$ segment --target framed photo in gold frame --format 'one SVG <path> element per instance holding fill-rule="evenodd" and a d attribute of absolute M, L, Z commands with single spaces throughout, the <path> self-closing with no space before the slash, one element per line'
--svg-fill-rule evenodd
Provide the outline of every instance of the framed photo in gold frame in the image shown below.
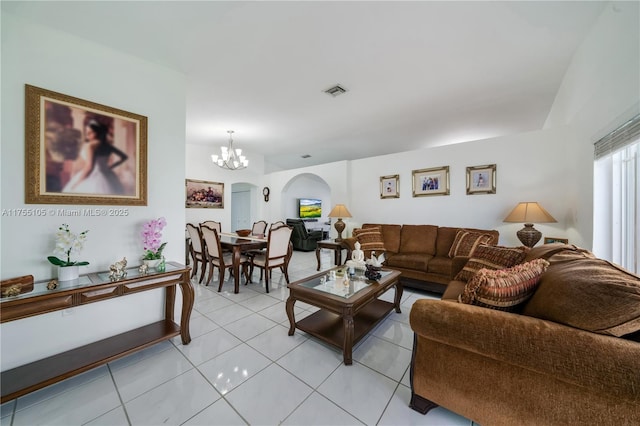
<path fill-rule="evenodd" d="M 186 193 L 185 208 L 224 208 L 224 183 L 220 182 L 213 182 L 200 180 L 186 179 Z"/>
<path fill-rule="evenodd" d="M 380 177 L 380 199 L 393 198 L 399 198 L 399 175 L 389 175 Z"/>
<path fill-rule="evenodd" d="M 30 204 L 118 205 L 147 206 L 147 118 L 140 115 L 29 85 L 25 85 L 25 203 Z"/>
<path fill-rule="evenodd" d="M 491 165 L 475 166 L 466 168 L 467 175 L 466 176 L 466 191 L 467 195 L 480 194 L 496 194 L 496 164 Z"/>
<path fill-rule="evenodd" d="M 413 197 L 436 195 L 450 195 L 449 182 L 449 166 L 444 166 L 442 167 L 414 170 L 412 171 L 413 183 Z"/>

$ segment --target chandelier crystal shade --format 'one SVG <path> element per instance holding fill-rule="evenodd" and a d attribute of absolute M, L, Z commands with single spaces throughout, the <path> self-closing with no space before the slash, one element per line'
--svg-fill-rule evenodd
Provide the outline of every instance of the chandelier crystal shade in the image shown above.
<path fill-rule="evenodd" d="M 213 162 L 220 167 L 229 170 L 240 170 L 246 168 L 248 165 L 248 159 L 242 155 L 242 149 L 233 149 L 233 142 L 232 138 L 233 130 L 228 130 L 229 136 L 229 141 L 227 146 L 222 146 L 220 155 L 213 154 L 211 157 Z"/>

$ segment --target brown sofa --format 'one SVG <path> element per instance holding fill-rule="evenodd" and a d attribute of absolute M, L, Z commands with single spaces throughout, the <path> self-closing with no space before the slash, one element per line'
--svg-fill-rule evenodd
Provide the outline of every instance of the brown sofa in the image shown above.
<path fill-rule="evenodd" d="M 423 413 L 439 405 L 483 425 L 564 425 L 573 424 L 606 425 L 640 425 L 640 278 L 581 249 L 563 244 L 546 245 L 529 250 L 524 260 L 545 259 L 550 263 L 540 277 L 532 296 L 513 313 L 457 302 L 464 285 L 454 281 L 440 300 L 419 300 L 413 305 L 410 315 L 410 323 L 414 333 L 414 346 L 411 366 L 412 408 Z"/>
<path fill-rule="evenodd" d="M 466 228 L 440 227 L 433 225 L 362 224 L 362 229 L 380 227 L 383 241 L 386 261 L 384 266 L 401 272 L 401 282 L 406 286 L 442 294 L 459 269 L 466 263 L 468 256 L 456 256 L 450 257 L 449 253 L 458 232 L 464 230 L 488 236 L 487 243 L 496 245 L 499 238 L 499 231 Z M 349 252 L 354 249 L 357 238 L 353 236 L 342 241 L 349 247 Z M 366 257 L 370 257 L 370 252 L 365 250 Z M 382 254 L 378 251 L 376 255 Z"/>

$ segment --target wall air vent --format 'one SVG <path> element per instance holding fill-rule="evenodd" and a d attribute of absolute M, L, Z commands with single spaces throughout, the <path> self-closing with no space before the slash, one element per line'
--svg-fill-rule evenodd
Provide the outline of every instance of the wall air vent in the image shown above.
<path fill-rule="evenodd" d="M 338 84 L 336 85 L 325 90 L 324 89 L 324 93 L 326 93 L 334 97 L 335 97 L 342 94 L 347 92 L 347 89 L 344 88 Z"/>

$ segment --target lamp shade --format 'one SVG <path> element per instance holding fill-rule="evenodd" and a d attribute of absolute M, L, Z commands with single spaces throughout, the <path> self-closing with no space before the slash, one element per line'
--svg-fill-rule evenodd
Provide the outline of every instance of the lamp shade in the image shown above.
<path fill-rule="evenodd" d="M 546 223 L 557 222 L 545 209 L 536 202 L 520 202 L 509 214 L 504 220 L 504 222 L 524 222 L 524 228 L 517 232 L 517 236 L 524 245 L 531 248 L 541 239 L 542 234 L 533 227 L 533 223 Z"/>
<path fill-rule="evenodd" d="M 348 218 L 352 217 L 351 213 L 348 210 L 345 205 L 341 204 L 337 204 L 331 211 L 327 217 L 334 218 L 338 217 L 338 219 L 334 226 L 338 234 L 336 241 L 342 241 L 342 233 L 344 230 L 346 225 L 342 220 L 342 218 Z"/>
<path fill-rule="evenodd" d="M 351 213 L 348 210 L 344 204 L 337 204 L 331 211 L 328 216 L 328 217 L 335 218 L 348 218 L 352 217 Z"/>
<path fill-rule="evenodd" d="M 536 202 L 520 202 L 508 215 L 504 220 L 504 222 L 534 223 L 548 223 L 557 222 L 557 220 L 550 215 L 545 209 Z"/>

